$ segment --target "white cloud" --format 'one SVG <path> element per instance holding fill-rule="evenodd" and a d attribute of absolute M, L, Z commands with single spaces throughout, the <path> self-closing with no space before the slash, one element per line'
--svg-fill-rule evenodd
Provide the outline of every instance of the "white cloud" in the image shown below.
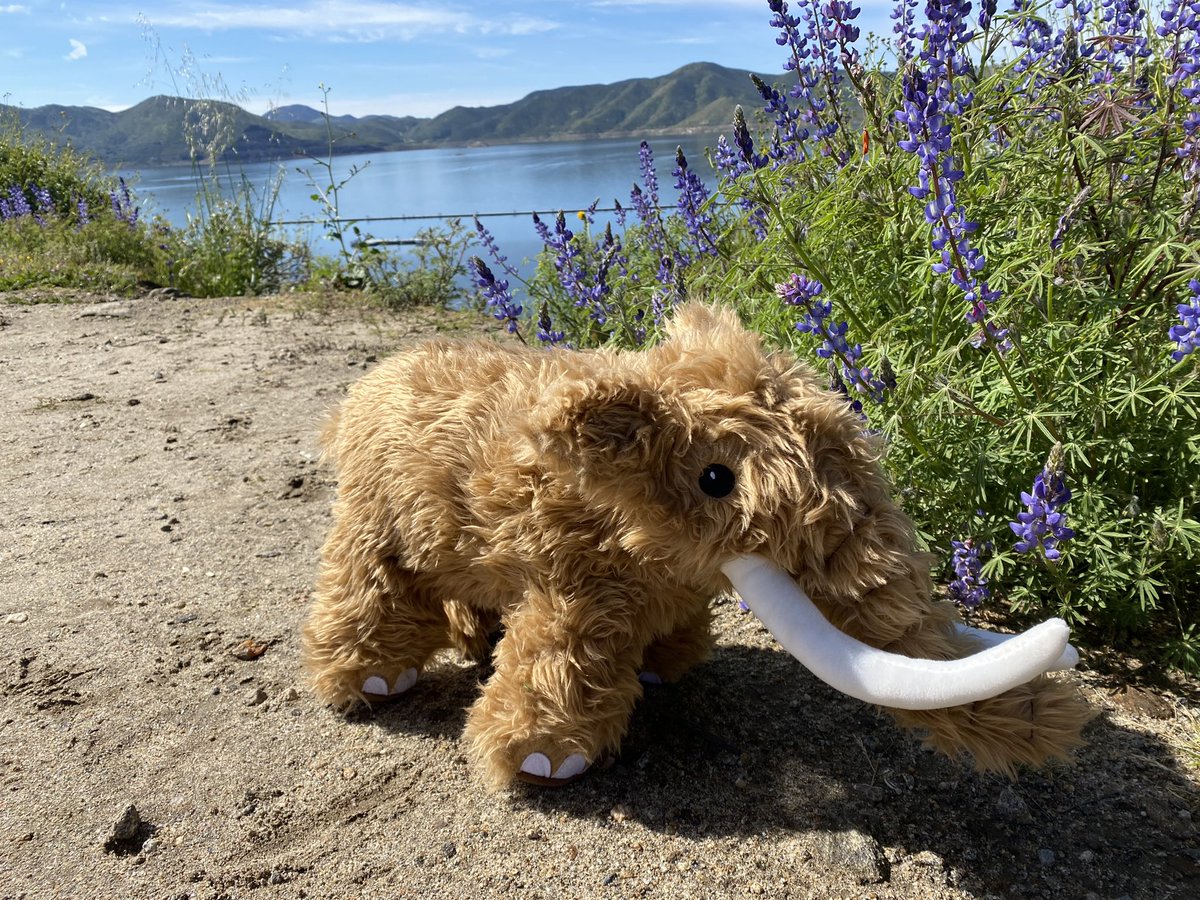
<path fill-rule="evenodd" d="M 69 61 L 79 60 L 86 57 L 88 53 L 86 45 L 77 39 L 71 38 L 69 42 L 72 48 L 70 53 L 63 57 Z"/>
<path fill-rule="evenodd" d="M 263 30 L 340 40 L 378 41 L 388 39 L 410 39 L 430 33 L 470 33 L 524 35 L 542 33 L 556 29 L 558 24 L 546 19 L 524 16 L 489 20 L 480 16 L 475 9 L 455 9 L 440 5 L 423 5 L 372 0 L 310 0 L 302 3 L 275 6 L 211 3 L 147 15 L 148 22 L 155 27 L 170 27 L 210 31 Z"/>
<path fill-rule="evenodd" d="M 0 5 L 0 14 L 9 13 L 27 13 L 30 11 L 28 7 L 20 4 L 11 4 L 7 5 Z"/>

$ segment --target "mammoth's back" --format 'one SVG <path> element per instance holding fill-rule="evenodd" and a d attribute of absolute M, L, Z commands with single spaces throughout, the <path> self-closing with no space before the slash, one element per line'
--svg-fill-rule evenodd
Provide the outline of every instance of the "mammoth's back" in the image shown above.
<path fill-rule="evenodd" d="M 487 342 L 434 341 L 391 356 L 356 382 L 325 433 L 325 454 L 337 468 L 340 508 L 371 521 L 363 527 L 376 534 L 385 529 L 413 568 L 440 567 L 462 552 L 464 529 L 476 525 L 471 487 L 479 470 L 502 465 L 511 457 L 515 423 L 534 407 L 544 384 L 555 377 L 565 353 Z"/>

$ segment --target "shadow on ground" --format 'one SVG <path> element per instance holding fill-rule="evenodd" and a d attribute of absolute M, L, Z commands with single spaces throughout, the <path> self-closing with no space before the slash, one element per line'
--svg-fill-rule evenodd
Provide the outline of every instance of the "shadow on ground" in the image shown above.
<path fill-rule="evenodd" d="M 1054 895 L 1066 885 L 1069 896 L 1159 896 L 1168 887 L 1182 896 L 1200 888 L 1200 860 L 1190 814 L 1200 808 L 1200 792 L 1180 769 L 1172 750 L 1153 735 L 1125 728 L 1104 712 L 1089 725 L 1075 764 L 1022 774 L 1018 782 L 970 771 L 969 763 L 931 753 L 884 715 L 825 686 L 782 651 L 727 645 L 680 683 L 649 688 L 635 713 L 619 758 L 566 789 L 515 788 L 515 801 L 600 825 L 629 818 L 657 832 L 685 837 L 749 837 L 771 832 L 795 834 L 801 842 L 819 836 L 854 835 L 849 847 L 874 846 L 879 878 L 887 879 L 888 856 L 918 856 L 946 868 L 959 888 L 976 894 Z M 451 740 L 459 737 L 486 670 L 449 666 L 429 673 L 401 705 L 362 715 L 398 733 L 419 733 Z M 828 864 L 846 865 L 835 853 Z"/>

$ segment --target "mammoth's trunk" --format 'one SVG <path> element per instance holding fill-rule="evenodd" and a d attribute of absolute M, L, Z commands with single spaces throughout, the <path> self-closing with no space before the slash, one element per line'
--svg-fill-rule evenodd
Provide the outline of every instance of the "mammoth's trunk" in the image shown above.
<path fill-rule="evenodd" d="M 987 648 L 963 659 L 949 660 L 917 659 L 883 651 L 852 638 L 829 623 L 789 575 L 764 557 L 748 554 L 728 561 L 721 567 L 737 591 L 781 645 L 826 683 L 846 694 L 866 702 L 899 709 L 918 710 L 951 707 L 993 697 L 1030 680 L 1048 670 L 1073 666 L 1078 657 L 1068 642 L 1068 626 L 1060 619 L 1051 619 L 1019 635 L 997 635 L 959 626 Z"/>

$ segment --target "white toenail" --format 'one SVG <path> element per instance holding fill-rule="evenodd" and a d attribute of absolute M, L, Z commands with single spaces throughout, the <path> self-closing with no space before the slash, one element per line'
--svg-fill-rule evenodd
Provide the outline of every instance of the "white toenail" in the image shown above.
<path fill-rule="evenodd" d="M 396 694 L 402 693 L 408 690 L 414 685 L 417 680 L 418 674 L 416 668 L 409 668 L 398 677 L 392 692 Z"/>
<path fill-rule="evenodd" d="M 547 756 L 539 752 L 535 752 L 526 757 L 520 768 L 520 771 L 537 777 L 547 778 L 551 777 L 551 762 Z"/>
<path fill-rule="evenodd" d="M 363 693 L 385 696 L 388 692 L 387 682 L 382 677 L 376 676 L 370 676 L 364 681 L 362 689 Z"/>
<path fill-rule="evenodd" d="M 565 779 L 572 778 L 581 774 L 586 771 L 589 765 L 583 755 L 576 753 L 568 756 L 554 773 L 553 777 L 556 779 Z"/>
<path fill-rule="evenodd" d="M 656 685 L 661 685 L 663 682 L 661 677 L 657 673 L 651 672 L 641 672 L 638 677 L 641 682 L 645 684 Z"/>

